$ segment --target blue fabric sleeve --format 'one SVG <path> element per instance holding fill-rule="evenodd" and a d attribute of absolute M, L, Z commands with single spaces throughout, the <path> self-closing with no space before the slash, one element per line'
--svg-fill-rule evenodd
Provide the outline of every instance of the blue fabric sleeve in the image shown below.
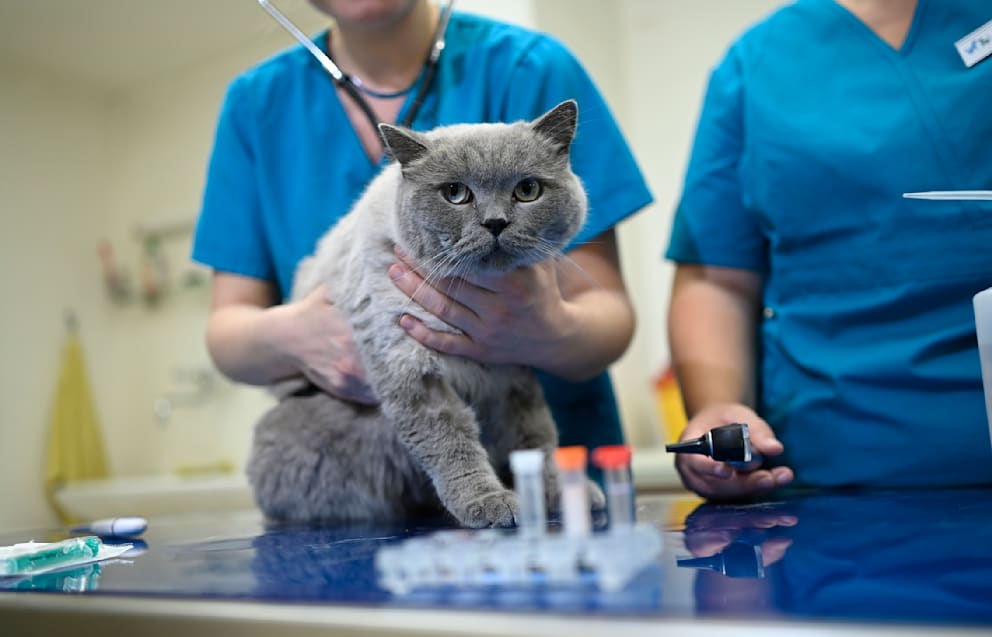
<path fill-rule="evenodd" d="M 534 39 L 513 66 L 505 93 L 502 117 L 504 121 L 532 119 L 569 98 L 577 101 L 579 113 L 578 131 L 571 151 L 572 167 L 585 186 L 589 201 L 589 212 L 586 224 L 571 244 L 572 248 L 605 232 L 625 218 L 651 203 L 652 198 L 638 166 L 608 106 L 590 77 L 572 54 L 554 38 L 542 36 Z"/>
<path fill-rule="evenodd" d="M 253 102 L 252 96 L 247 94 L 244 80 L 236 80 L 229 88 L 219 117 L 212 154 L 209 165 L 201 212 L 196 229 L 192 258 L 217 270 L 267 280 L 275 280 L 275 273 L 261 217 L 256 166 L 249 133 L 252 115 L 248 108 Z"/>
<path fill-rule="evenodd" d="M 680 203 L 677 208 L 666 257 L 676 262 L 738 268 L 764 272 L 766 266 L 765 243 L 754 213 L 746 208 L 742 169 L 744 136 L 743 79 L 738 59 L 732 49 L 711 75 L 697 128 Z"/>

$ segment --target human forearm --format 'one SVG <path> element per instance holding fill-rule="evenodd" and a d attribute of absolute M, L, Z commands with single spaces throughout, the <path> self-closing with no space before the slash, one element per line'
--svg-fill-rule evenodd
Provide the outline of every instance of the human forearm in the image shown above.
<path fill-rule="evenodd" d="M 759 456 L 772 457 L 783 453 L 784 447 L 766 421 L 755 410 L 755 357 L 757 320 L 761 296 L 761 278 L 756 273 L 735 269 L 680 265 L 675 277 L 669 314 L 669 333 L 674 367 L 680 383 L 689 420 L 681 435 L 682 440 L 696 438 L 718 426 L 742 421 L 749 425 L 751 445 Z M 702 455 L 679 454 L 674 463 L 685 486 L 702 496 L 713 499 L 747 498 L 790 484 L 794 477 L 793 469 L 787 466 L 764 467 L 758 458 L 745 467 L 735 467 Z"/>
<path fill-rule="evenodd" d="M 538 369 L 567 380 L 578 382 L 592 377 L 604 371 L 624 353 L 632 338 L 635 324 L 634 312 L 625 293 L 621 290 L 598 288 L 588 290 L 564 303 L 563 323 L 551 339 L 528 354 L 526 363 Z"/>
<path fill-rule="evenodd" d="M 264 308 L 248 304 L 234 304 L 215 309 L 209 319 L 207 329 L 207 346 L 216 366 L 232 380 L 253 385 L 265 385 L 300 373 L 299 362 L 290 354 L 282 336 L 281 323 L 286 320 L 286 314 L 292 310 L 289 306 L 277 306 Z"/>
<path fill-rule="evenodd" d="M 588 243 L 577 248 L 557 264 L 557 279 L 562 301 L 561 310 L 541 347 L 533 348 L 527 362 L 536 368 L 571 381 L 580 381 L 593 377 L 606 369 L 622 355 L 631 342 L 635 325 L 635 314 L 623 281 L 614 231 L 610 230 Z"/>
<path fill-rule="evenodd" d="M 738 403 L 753 406 L 755 402 L 755 338 L 756 320 L 760 297 L 760 278 L 754 273 L 738 270 L 697 266 L 679 266 L 675 277 L 669 313 L 669 336 L 673 366 L 679 381 L 686 410 L 690 417 L 709 405 L 721 403 Z"/>
<path fill-rule="evenodd" d="M 214 278 L 212 297 L 212 311 L 207 330 L 208 348 L 218 368 L 233 380 L 251 384 L 265 385 L 287 378 L 302 375 L 318 387 L 340 398 L 372 405 L 377 400 L 365 380 L 365 373 L 353 341 L 349 325 L 337 308 L 328 301 L 326 288 L 318 286 L 302 299 L 285 305 L 276 305 L 276 292 L 271 283 L 236 275 L 217 273 Z"/>

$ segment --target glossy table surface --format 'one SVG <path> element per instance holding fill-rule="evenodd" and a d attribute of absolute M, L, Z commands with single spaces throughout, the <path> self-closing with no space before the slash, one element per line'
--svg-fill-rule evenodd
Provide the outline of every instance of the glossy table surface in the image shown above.
<path fill-rule="evenodd" d="M 78 612 L 90 603 L 108 617 L 129 606 L 146 609 L 159 600 L 173 600 L 172 612 L 194 611 L 201 602 L 240 603 L 260 618 L 293 623 L 294 613 L 278 612 L 289 604 L 311 623 L 334 622 L 334 611 L 358 613 L 347 621 L 361 623 L 378 612 L 402 611 L 415 622 L 418 613 L 476 613 L 476 617 L 553 616 L 578 628 L 585 622 L 623 622 L 629 628 L 676 620 L 693 623 L 731 620 L 734 627 L 793 628 L 812 626 L 840 631 L 860 626 L 875 635 L 880 628 L 948 632 L 992 631 L 992 488 L 930 491 L 832 492 L 780 494 L 773 500 L 742 505 L 715 505 L 687 495 L 649 495 L 638 498 L 638 519 L 663 531 L 663 552 L 620 592 L 602 593 L 594 585 L 555 588 L 449 587 L 395 596 L 380 585 L 372 562 L 377 548 L 438 528 L 432 523 L 363 528 L 321 528 L 266 525 L 257 512 L 152 519 L 137 553 L 118 560 L 18 580 L 0 579 L 0 622 L 35 621 L 60 609 Z M 1 545 L 29 540 L 50 541 L 66 537 L 58 530 L 0 536 Z M 403 620 L 391 632 L 404 633 Z M 482 628 L 467 632 L 499 634 Z"/>

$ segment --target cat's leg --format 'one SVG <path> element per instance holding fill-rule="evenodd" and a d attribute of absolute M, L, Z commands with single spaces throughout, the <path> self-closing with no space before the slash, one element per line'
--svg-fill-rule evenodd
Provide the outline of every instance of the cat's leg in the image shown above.
<path fill-rule="evenodd" d="M 549 509 L 558 509 L 560 490 L 554 458 L 554 452 L 558 445 L 558 433 L 552 414 L 544 397 L 541 385 L 531 370 L 526 368 L 505 368 L 503 382 L 505 390 L 482 407 L 486 430 L 484 438 L 491 441 L 490 449 L 494 464 L 502 470 L 507 470 L 509 452 L 520 449 L 541 449 L 545 456 L 542 474 L 546 501 Z"/>
<path fill-rule="evenodd" d="M 431 486 L 395 435 L 393 428 L 376 409 L 342 401 L 320 392 L 311 395 L 288 397 L 269 410 L 256 425 L 246 472 L 259 508 L 269 518 L 301 522 L 327 521 L 342 522 L 401 519 L 428 506 L 436 497 Z"/>
<path fill-rule="evenodd" d="M 542 449 L 545 454 L 543 478 L 547 505 L 552 511 L 560 508 L 560 491 L 554 453 L 558 445 L 558 432 L 550 409 L 544 397 L 540 382 L 530 369 L 508 368 L 509 375 L 506 395 L 485 410 L 492 413 L 487 417 L 487 438 L 494 440 L 494 463 L 500 467 L 513 449 Z M 596 482 L 587 479 L 587 489 L 592 510 L 604 510 L 606 503 L 605 496 Z"/>
<path fill-rule="evenodd" d="M 500 482 L 479 439 L 479 427 L 473 410 L 462 400 L 442 373 L 437 353 L 422 347 L 403 332 L 382 325 L 375 333 L 367 332 L 360 321 L 356 326 L 356 340 L 362 348 L 363 362 L 374 389 L 381 402 L 381 409 L 393 424 L 398 437 L 431 480 L 442 503 L 461 525 L 475 528 L 491 526 L 507 527 L 514 525 L 518 508 L 515 494 Z"/>

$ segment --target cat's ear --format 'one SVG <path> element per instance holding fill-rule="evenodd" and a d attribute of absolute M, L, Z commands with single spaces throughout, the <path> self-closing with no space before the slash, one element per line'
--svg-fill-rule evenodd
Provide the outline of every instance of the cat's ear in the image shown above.
<path fill-rule="evenodd" d="M 577 102 L 573 100 L 568 100 L 561 103 L 543 115 L 532 123 L 533 129 L 559 146 L 561 153 L 567 151 L 575 135 L 577 124 Z"/>
<path fill-rule="evenodd" d="M 413 161 L 425 154 L 428 149 L 417 134 L 412 131 L 393 126 L 385 123 L 380 123 L 378 127 L 385 149 L 388 155 L 403 165 Z"/>

